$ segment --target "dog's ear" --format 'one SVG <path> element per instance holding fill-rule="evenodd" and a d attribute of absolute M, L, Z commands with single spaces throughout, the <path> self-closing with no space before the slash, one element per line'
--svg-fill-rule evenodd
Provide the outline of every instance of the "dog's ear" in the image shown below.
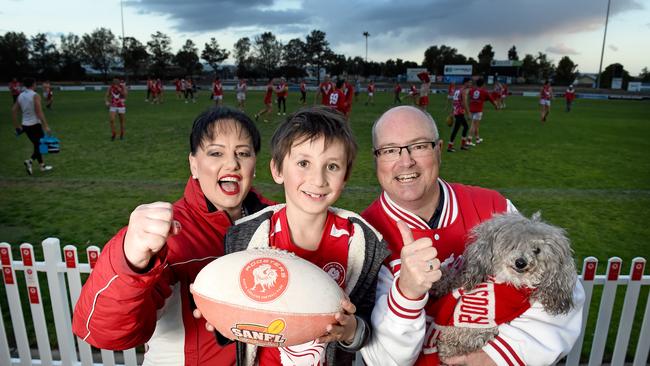
<path fill-rule="evenodd" d="M 493 249 L 494 243 L 498 229 L 498 225 L 495 225 L 494 218 L 482 223 L 474 228 L 471 233 L 470 240 L 465 249 L 464 254 L 464 269 L 462 275 L 462 286 L 468 290 L 487 280 L 487 277 L 494 274 L 493 263 Z"/>
<path fill-rule="evenodd" d="M 538 287 L 534 296 L 541 302 L 548 313 L 554 315 L 568 313 L 573 306 L 573 291 L 577 278 L 577 274 L 569 239 L 566 236 L 564 230 L 547 225 L 552 228 L 552 235 L 546 238 L 545 244 L 549 250 L 549 257 L 545 258 L 547 269 L 544 273 L 544 277 Z"/>

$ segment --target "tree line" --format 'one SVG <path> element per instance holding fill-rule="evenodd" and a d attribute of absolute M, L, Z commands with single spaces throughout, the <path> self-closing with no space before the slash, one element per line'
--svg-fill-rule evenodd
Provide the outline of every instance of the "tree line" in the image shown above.
<path fill-rule="evenodd" d="M 426 49 L 421 63 L 395 58 L 384 62 L 366 61 L 360 57 L 347 57 L 331 50 L 325 31 L 313 30 L 302 39 L 296 37 L 283 44 L 272 32 L 265 32 L 251 38 L 247 37 L 240 38 L 229 50 L 221 46 L 214 36 L 199 51 L 199 46 L 188 38 L 176 53 L 172 52 L 170 36 L 158 31 L 152 34 L 150 40 L 144 43 L 133 37 L 117 37 L 109 29 L 99 28 L 81 36 L 71 33 L 60 36 L 58 44 L 41 32 L 29 38 L 22 32 L 8 32 L 0 36 L 0 79 L 5 80 L 30 76 L 43 80 L 88 80 L 94 78 L 86 72 L 88 66 L 94 68 L 105 82 L 114 73 L 125 74 L 128 78 L 136 80 L 148 76 L 166 79 L 170 78 L 202 75 L 205 63 L 218 75 L 230 78 L 230 70 L 222 67 L 223 62 L 231 56 L 235 61 L 235 76 L 246 78 L 263 78 L 281 76 L 289 78 L 299 78 L 307 75 L 306 69 L 310 68 L 317 76 L 324 67 L 330 75 L 354 75 L 393 78 L 405 74 L 407 68 L 422 67 L 437 75 L 443 75 L 444 65 L 457 64 L 472 64 L 475 75 L 493 75 L 497 69 L 490 66 L 495 54 L 491 45 L 487 43 L 475 58 L 467 57 L 451 46 L 435 45 Z M 508 50 L 507 60 L 522 61 L 516 70 L 517 77 L 524 82 L 532 83 L 551 78 L 558 84 L 567 84 L 573 81 L 578 71 L 578 66 L 567 56 L 562 57 L 556 66 L 545 53 L 527 54 L 520 60 L 515 45 Z M 631 78 L 621 64 L 612 64 L 605 69 L 602 76 L 603 81 L 611 80 L 611 75 L 623 77 L 626 84 Z M 645 67 L 639 78 L 644 81 L 650 81 L 649 71 Z"/>

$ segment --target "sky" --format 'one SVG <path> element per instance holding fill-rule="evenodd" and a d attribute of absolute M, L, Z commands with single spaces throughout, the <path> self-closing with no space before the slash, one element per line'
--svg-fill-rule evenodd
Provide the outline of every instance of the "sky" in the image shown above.
<path fill-rule="evenodd" d="M 0 0 L 0 35 L 8 31 L 23 32 L 29 37 L 44 32 L 57 44 L 61 34 L 73 33 L 81 35 L 100 27 L 108 28 L 117 36 L 122 36 L 121 7 L 123 11 L 124 34 L 146 43 L 157 30 L 169 35 L 174 53 L 190 38 L 200 49 L 214 36 L 222 48 L 232 50 L 234 43 L 242 37 L 252 38 L 266 31 L 272 31 L 283 44 L 294 38 L 304 38 L 313 29 L 324 30 L 333 52 L 366 58 L 366 40 L 362 32 L 368 32 L 368 60 L 379 62 L 398 58 L 421 63 L 427 47 L 444 44 L 453 47 L 466 56 L 476 58 L 484 45 L 491 44 L 497 60 L 507 59 L 507 50 L 515 45 L 521 60 L 527 54 L 545 53 L 556 64 L 564 56 L 569 56 L 583 73 L 596 73 L 599 67 L 608 0 L 302 0 L 124 0 Z M 611 63 L 620 62 L 631 75 L 638 75 L 644 67 L 650 68 L 650 0 L 612 0 L 602 69 Z"/>

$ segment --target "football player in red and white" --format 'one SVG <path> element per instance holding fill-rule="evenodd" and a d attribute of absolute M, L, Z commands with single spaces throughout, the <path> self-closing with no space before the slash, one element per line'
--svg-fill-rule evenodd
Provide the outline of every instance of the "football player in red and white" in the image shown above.
<path fill-rule="evenodd" d="M 272 113 L 272 97 L 274 89 L 274 79 L 270 78 L 268 81 L 263 101 L 265 107 L 257 113 L 255 115 L 255 121 L 258 121 L 259 117 L 265 114 Z M 265 117 L 264 122 L 269 122 Z"/>
<path fill-rule="evenodd" d="M 498 192 L 484 188 L 448 182 L 439 176 L 443 144 L 434 121 L 428 114 L 411 106 L 397 106 L 384 113 L 373 126 L 372 133 L 377 177 L 383 192 L 361 215 L 383 235 L 391 250 L 391 255 L 380 272 L 375 305 L 372 316 L 373 333 L 368 344 L 360 350 L 367 364 L 384 366 L 409 365 L 424 366 L 445 364 L 450 365 L 552 365 L 568 353 L 581 332 L 584 291 L 578 280 L 574 289 L 573 300 L 574 308 L 566 314 L 555 315 L 547 313 L 539 302 L 532 303 L 530 308 L 510 323 L 499 325 L 499 335 L 477 352 L 439 361 L 435 340 L 436 331 L 431 312 L 434 301 L 428 294 L 432 284 L 441 278 L 441 268 L 458 268 L 472 229 L 478 224 L 499 213 L 516 211 L 515 206 Z"/>
<path fill-rule="evenodd" d="M 565 93 L 566 107 L 566 112 L 570 112 L 574 100 L 576 96 L 576 93 L 573 84 L 572 84 L 566 89 Z"/>
<path fill-rule="evenodd" d="M 223 87 L 221 81 L 219 77 L 216 77 L 214 81 L 213 80 L 212 91 L 213 100 L 215 101 L 215 105 L 219 106 L 223 104 Z"/>
<path fill-rule="evenodd" d="M 43 82 L 42 89 L 43 87 L 43 95 L 45 99 L 45 105 L 47 109 L 51 109 L 53 102 L 53 93 L 51 85 L 48 79 L 47 81 Z"/>
<path fill-rule="evenodd" d="M 452 101 L 454 120 L 454 124 L 451 136 L 447 148 L 447 152 L 455 152 L 454 141 L 457 133 L 461 126 L 462 127 L 461 150 L 469 150 L 467 138 L 468 126 L 466 116 L 469 112 L 467 97 L 468 92 L 472 82 L 470 78 L 464 78 L 463 83 L 461 88 L 456 88 L 454 92 Z"/>
<path fill-rule="evenodd" d="M 326 75 L 323 82 L 320 83 L 319 86 L 318 90 L 315 96 L 314 105 L 320 94 L 321 97 L 321 104 L 326 106 L 329 105 L 329 95 L 332 90 L 333 90 L 334 86 L 332 82 L 330 80 L 330 76 Z"/>
<path fill-rule="evenodd" d="M 177 77 L 174 81 L 176 95 L 179 100 L 183 98 L 182 81 L 178 78 Z"/>
<path fill-rule="evenodd" d="M 469 111 L 471 115 L 471 125 L 467 144 L 470 146 L 476 146 L 472 142 L 472 137 L 475 137 L 476 144 L 479 144 L 483 141 L 480 137 L 479 132 L 480 124 L 483 114 L 483 108 L 485 100 L 491 102 L 497 110 L 500 108 L 492 96 L 484 87 L 484 80 L 481 78 L 476 81 L 476 86 L 469 89 L 468 95 L 469 103 Z"/>
<path fill-rule="evenodd" d="M 279 82 L 275 89 L 277 99 L 278 111 L 277 115 L 286 115 L 286 102 L 288 94 L 288 85 L 284 77 L 281 77 Z"/>
<path fill-rule="evenodd" d="M 545 122 L 547 118 L 550 111 L 551 101 L 553 98 L 553 92 L 548 79 L 543 83 L 544 84 L 540 90 L 540 113 L 541 123 Z"/>
<path fill-rule="evenodd" d="M 299 101 L 300 101 L 303 106 L 306 105 L 306 101 L 307 91 L 306 83 L 304 79 L 302 79 L 300 85 L 300 89 L 301 97 Z"/>
<path fill-rule="evenodd" d="M 402 103 L 401 98 L 402 87 L 401 86 L 399 82 L 400 81 L 397 81 L 394 88 L 394 104 L 400 104 Z"/>
<path fill-rule="evenodd" d="M 18 82 L 16 78 L 13 78 L 11 82 L 9 84 L 9 88 L 12 99 L 13 100 L 12 105 L 16 103 L 17 99 L 21 92 L 21 86 L 19 82 Z"/>
<path fill-rule="evenodd" d="M 243 111 L 244 111 L 245 107 L 245 102 L 247 94 L 247 86 L 246 79 L 240 78 L 238 82 L 238 84 L 236 88 L 236 96 L 238 103 L 238 108 Z"/>
<path fill-rule="evenodd" d="M 346 80 L 345 81 L 343 88 L 346 98 L 346 108 L 344 113 L 346 117 L 347 120 L 349 120 L 351 112 L 351 110 L 354 98 L 356 94 L 356 92 L 355 88 L 352 84 L 352 83 Z"/>
<path fill-rule="evenodd" d="M 367 88 L 368 98 L 366 102 L 365 101 L 365 105 L 372 104 L 370 105 L 374 105 L 374 96 L 376 88 L 374 80 L 371 80 L 368 85 Z"/>
<path fill-rule="evenodd" d="M 109 87 L 105 96 L 105 103 L 109 110 L 109 116 L 111 131 L 111 141 L 114 141 L 116 137 L 116 132 L 114 123 L 116 115 L 119 115 L 120 127 L 120 140 L 124 139 L 125 131 L 125 116 L 126 110 L 125 103 L 125 99 L 127 95 L 127 91 L 118 78 L 114 78 L 112 83 Z"/>
<path fill-rule="evenodd" d="M 347 108 L 347 97 L 343 90 L 344 80 L 340 79 L 336 83 L 335 89 L 330 93 L 329 102 L 329 106 L 339 111 L 345 115 Z"/>
<path fill-rule="evenodd" d="M 417 87 L 413 84 L 411 84 L 409 89 L 408 96 L 408 97 L 412 99 L 412 104 L 416 106 L 419 99 L 419 91 Z"/>
<path fill-rule="evenodd" d="M 426 72 L 419 73 L 418 76 L 422 82 L 420 89 L 420 95 L 418 103 L 419 108 L 426 111 L 429 103 L 430 83 L 430 78 L 428 72 L 424 71 Z"/>

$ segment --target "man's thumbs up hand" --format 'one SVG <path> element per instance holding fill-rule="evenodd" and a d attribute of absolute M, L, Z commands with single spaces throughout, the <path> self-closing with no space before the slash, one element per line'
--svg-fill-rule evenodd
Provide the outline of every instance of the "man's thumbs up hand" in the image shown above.
<path fill-rule="evenodd" d="M 398 285 L 399 289 L 403 295 L 410 299 L 419 299 L 431 288 L 432 284 L 441 278 L 440 262 L 437 258 L 437 251 L 432 245 L 432 240 L 426 237 L 414 240 L 411 230 L 405 222 L 401 221 L 396 224 L 402 236 L 403 244 L 401 252 L 401 266 Z"/>

